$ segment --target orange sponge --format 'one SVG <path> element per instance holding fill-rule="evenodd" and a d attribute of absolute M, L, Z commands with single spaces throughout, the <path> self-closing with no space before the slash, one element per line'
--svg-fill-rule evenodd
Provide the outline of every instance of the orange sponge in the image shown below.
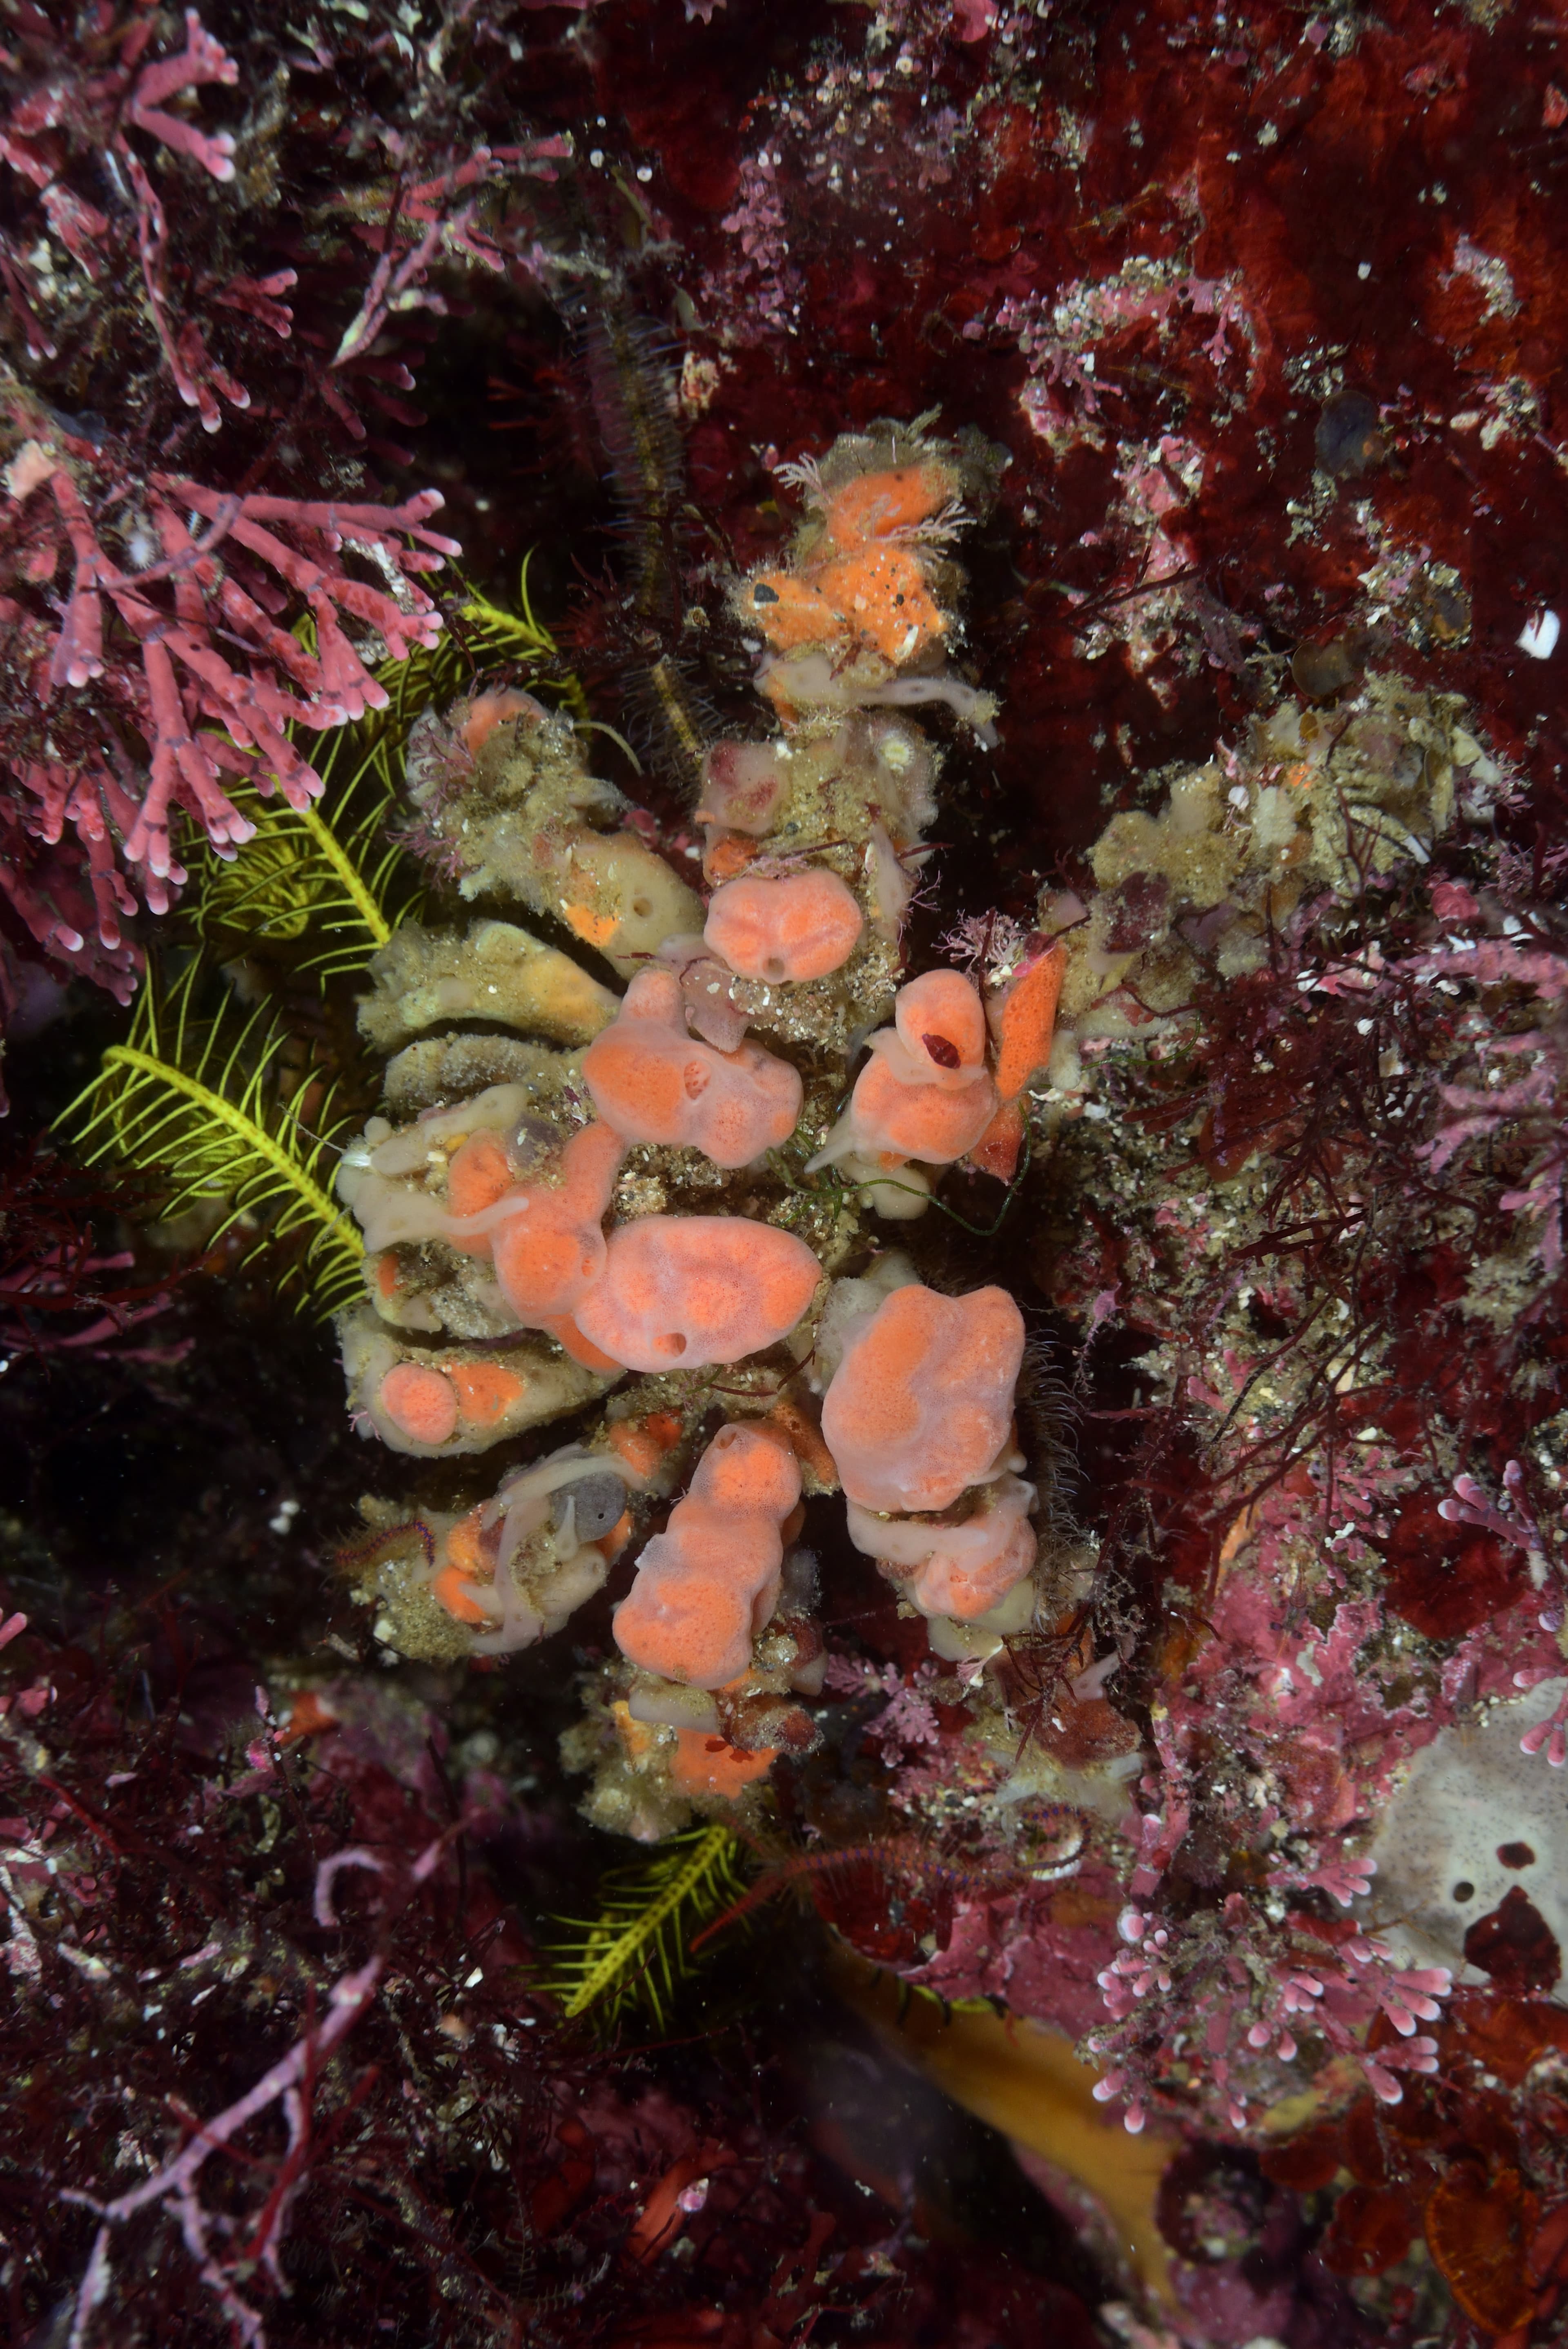
<path fill-rule="evenodd" d="M 787 1140 L 798 1121 L 803 1099 L 802 1081 L 794 1068 L 751 1043 L 723 1053 L 687 1031 L 679 977 L 672 970 L 649 968 L 640 972 L 628 991 L 618 1017 L 593 1042 L 584 1059 L 584 1078 L 601 1116 L 628 1142 L 694 1145 L 722 1168 L 739 1168 Z"/>
<path fill-rule="evenodd" d="M 908 1594 L 925 1616 L 947 1615 L 966 1622 L 990 1611 L 1029 1573 L 1034 1562 L 1038 1543 L 1027 1518 L 1036 1498 L 1034 1486 L 1010 1474 L 985 1486 L 972 1513 L 959 1525 L 940 1525 L 927 1519 L 881 1517 L 851 1501 L 847 1506 L 847 1530 L 855 1546 L 909 1580 Z"/>
<path fill-rule="evenodd" d="M 770 982 L 813 980 L 828 975 L 846 962 L 861 934 L 865 920 L 853 895 L 839 875 L 820 867 L 773 879 L 748 877 L 730 881 L 714 891 L 703 935 L 707 944 L 736 974 Z"/>
<path fill-rule="evenodd" d="M 675 1749 L 670 1759 L 670 1782 L 676 1792 L 691 1799 L 712 1795 L 732 1800 L 745 1786 L 766 1775 L 779 1750 L 764 1746 L 753 1751 L 739 1751 L 720 1735 L 702 1730 L 677 1728 Z"/>
<path fill-rule="evenodd" d="M 586 1338 L 571 1314 L 542 1318 L 538 1325 L 548 1335 L 554 1338 L 570 1358 L 585 1368 L 600 1372 L 618 1370 L 622 1367 Z"/>
<path fill-rule="evenodd" d="M 433 1599 L 457 1621 L 472 1629 L 488 1629 L 493 1621 L 491 1612 L 476 1594 L 476 1586 L 489 1587 L 494 1580 L 496 1542 L 493 1533 L 487 1540 L 484 1506 L 481 1503 L 448 1528 L 439 1542 L 435 1572 L 429 1586 Z"/>
<path fill-rule="evenodd" d="M 1011 1185 L 1017 1169 L 1026 1131 L 1023 1116 L 1016 1100 L 1003 1102 L 981 1139 L 968 1153 L 970 1165 Z"/>
<path fill-rule="evenodd" d="M 948 622 L 932 589 L 929 554 L 914 542 L 921 525 L 934 520 L 952 503 L 959 484 L 948 468 L 933 460 L 858 474 L 834 492 L 817 492 L 825 523 L 819 542 L 794 569 L 758 571 L 742 587 L 740 607 L 745 619 L 760 628 L 775 652 L 791 653 L 812 646 L 850 654 L 867 648 L 895 667 L 912 661 L 941 639 Z"/>
<path fill-rule="evenodd" d="M 893 1029 L 880 1030 L 870 1041 L 872 1057 L 857 1079 L 850 1102 L 807 1172 L 846 1157 L 919 1160 L 930 1164 L 948 1164 L 970 1153 L 986 1133 L 999 1108 L 997 1091 L 985 1067 L 986 1021 L 981 999 L 972 982 L 955 971 L 931 971 L 898 989 Z"/>
<path fill-rule="evenodd" d="M 1015 1100 L 1031 1075 L 1049 1061 L 1066 961 L 1064 949 L 1058 944 L 1034 960 L 1025 963 L 989 1007 L 989 1020 L 996 1044 L 995 1081 L 1002 1102 Z"/>
<path fill-rule="evenodd" d="M 466 1361 L 459 1359 L 449 1365 L 446 1373 L 457 1395 L 461 1415 L 470 1426 L 479 1427 L 495 1424 L 524 1394 L 525 1381 L 499 1363 L 481 1360 Z"/>
<path fill-rule="evenodd" d="M 497 1424 L 525 1394 L 527 1381 L 497 1362 L 458 1357 L 438 1368 L 406 1361 L 393 1365 L 380 1383 L 378 1400 L 397 1430 L 418 1444 L 436 1446 L 448 1443 L 461 1423 L 470 1433 Z"/>
<path fill-rule="evenodd" d="M 935 1164 L 948 1164 L 964 1155 L 987 1130 L 998 1106 L 994 1086 L 983 1070 L 956 1090 L 939 1083 L 911 1083 L 899 1077 L 900 1060 L 893 1052 L 876 1049 L 880 1040 L 873 1039 L 873 1054 L 853 1089 L 846 1133 L 841 1138 L 846 1147 L 861 1154 L 889 1153 Z"/>
<path fill-rule="evenodd" d="M 619 1135 L 597 1121 L 573 1135 L 559 1156 L 556 1179 L 518 1185 L 512 1198 L 513 1210 L 493 1234 L 496 1278 L 511 1307 L 527 1326 L 543 1327 L 571 1313 L 602 1272 L 607 1253 L 601 1224 L 625 1148 Z M 468 1143 L 453 1162 L 453 1174 L 472 1144 Z"/>
<path fill-rule="evenodd" d="M 781 1229 L 740 1216 L 657 1216 L 623 1225 L 611 1233 L 604 1274 L 576 1310 L 576 1325 L 587 1338 L 617 1362 L 647 1373 L 735 1362 L 776 1342 L 794 1328 L 811 1304 L 821 1269 L 805 1243 Z"/>
<path fill-rule="evenodd" d="M 452 1157 L 448 1169 L 446 1206 L 450 1216 L 462 1218 L 480 1214 L 505 1194 L 512 1186 L 514 1176 L 503 1136 L 493 1130 L 483 1129 L 472 1134 Z"/>
<path fill-rule="evenodd" d="M 682 1427 L 678 1414 L 657 1411 L 636 1419 L 612 1422 L 606 1430 L 610 1444 L 641 1481 L 650 1485 L 681 1440 Z"/>
<path fill-rule="evenodd" d="M 451 715 L 460 725 L 463 741 L 470 753 L 476 753 L 499 726 L 522 714 L 536 721 L 544 720 L 549 713 L 534 697 L 515 688 L 476 694 L 465 703 L 458 703 Z"/>
<path fill-rule="evenodd" d="M 909 533 L 943 512 L 957 498 L 959 482 L 950 470 L 937 460 L 928 460 L 858 474 L 827 495 L 825 509 L 826 532 L 835 547 L 843 550 L 871 539 Z"/>
<path fill-rule="evenodd" d="M 614 1614 L 614 1636 L 624 1655 L 644 1669 L 691 1686 L 714 1690 L 738 1678 L 750 1665 L 753 1637 L 769 1619 L 777 1602 L 784 1550 L 782 1526 L 800 1499 L 800 1472 L 788 1445 L 757 1425 L 732 1424 L 720 1431 L 697 1467 L 688 1496 L 673 1509 L 666 1531 L 646 1544 L 631 1591 Z"/>
<path fill-rule="evenodd" d="M 895 1031 L 907 1050 L 919 1081 L 959 1090 L 984 1072 L 987 1034 L 984 1007 L 972 981 L 954 970 L 930 970 L 899 988 L 895 1004 Z"/>
<path fill-rule="evenodd" d="M 758 843 L 739 833 L 711 831 L 703 860 L 703 877 L 711 885 L 720 884 L 740 874 L 761 853 Z"/>
<path fill-rule="evenodd" d="M 782 570 L 758 573 L 747 583 L 742 607 L 746 619 L 759 626 L 774 651 L 790 652 L 813 645 L 836 648 L 869 647 L 893 666 L 909 661 L 940 640 L 947 623 L 929 587 L 920 554 L 911 547 L 873 541 L 838 556 L 801 578 Z"/>
<path fill-rule="evenodd" d="M 1005 1182 L 1012 1181 L 1027 1130 L 1018 1099 L 1031 1076 L 1049 1061 L 1065 966 L 1065 951 L 1059 943 L 1024 963 L 986 1008 L 995 1053 L 995 1081 L 1001 1105 L 991 1125 L 968 1154 L 973 1166 Z"/>
<path fill-rule="evenodd" d="M 421 1444 L 440 1445 L 455 1433 L 459 1413 L 458 1395 L 451 1380 L 438 1370 L 403 1361 L 389 1371 L 380 1386 L 379 1402 L 401 1433 Z"/>
<path fill-rule="evenodd" d="M 1007 1441 L 1024 1338 L 1023 1318 L 1011 1296 L 994 1285 L 951 1299 L 914 1283 L 897 1289 L 862 1320 L 852 1321 L 823 1407 L 823 1431 L 848 1497 L 866 1510 L 902 1512 L 943 1510 L 992 1469 Z"/>

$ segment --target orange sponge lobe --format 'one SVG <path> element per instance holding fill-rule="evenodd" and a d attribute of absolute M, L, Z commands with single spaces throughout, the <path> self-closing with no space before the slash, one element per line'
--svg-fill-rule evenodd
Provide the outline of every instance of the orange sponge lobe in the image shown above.
<path fill-rule="evenodd" d="M 513 1309 L 530 1326 L 542 1327 L 572 1311 L 603 1271 L 607 1247 L 600 1225 L 624 1151 L 620 1137 L 597 1121 L 574 1135 L 559 1156 L 557 1180 L 516 1186 L 515 1209 L 493 1234 L 493 1256 L 497 1279 Z"/>
<path fill-rule="evenodd" d="M 846 962 L 860 936 L 865 920 L 851 891 L 838 875 L 822 868 L 771 879 L 748 876 L 727 882 L 714 891 L 703 935 L 709 947 L 739 975 L 773 983 L 804 981 L 826 977 Z"/>
<path fill-rule="evenodd" d="M 688 1685 L 714 1690 L 738 1678 L 749 1668 L 753 1637 L 767 1621 L 777 1601 L 784 1549 L 782 1526 L 800 1499 L 800 1475 L 792 1452 L 771 1430 L 742 1424 L 722 1428 L 700 1463 L 688 1495 L 672 1511 L 667 1529 L 645 1546 L 632 1590 L 614 1614 L 614 1635 L 623 1653 L 644 1669 Z"/>
<path fill-rule="evenodd" d="M 610 1237 L 604 1275 L 576 1310 L 579 1330 L 614 1361 L 642 1372 L 699 1368 L 737 1361 L 776 1342 L 796 1325 L 812 1301 L 821 1268 L 806 1244 L 776 1227 L 741 1217 L 658 1216 L 619 1226 Z"/>
<path fill-rule="evenodd" d="M 1024 1337 L 1023 1318 L 1012 1297 L 994 1285 L 951 1299 L 913 1283 L 892 1292 L 862 1323 L 850 1325 L 840 1362 L 824 1401 L 823 1431 L 849 1499 L 874 1512 L 944 1510 L 992 1468 L 1008 1438 Z"/>
<path fill-rule="evenodd" d="M 794 1067 L 750 1043 L 726 1053 L 688 1033 L 678 977 L 670 970 L 649 968 L 634 979 L 616 1020 L 597 1038 L 584 1058 L 584 1076 L 601 1117 L 630 1143 L 693 1145 L 726 1170 L 744 1165 L 788 1139 L 799 1118 L 803 1097 L 802 1081 Z"/>

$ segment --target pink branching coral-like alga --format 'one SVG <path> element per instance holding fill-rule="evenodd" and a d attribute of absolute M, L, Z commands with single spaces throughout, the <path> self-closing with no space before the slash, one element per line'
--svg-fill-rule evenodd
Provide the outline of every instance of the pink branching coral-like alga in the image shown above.
<path fill-rule="evenodd" d="M 221 851 L 234 851 L 254 830 L 223 791 L 223 775 L 245 775 L 298 808 L 321 790 L 320 780 L 285 731 L 292 724 L 323 730 L 388 699 L 341 623 L 345 616 L 374 629 L 395 657 L 435 641 L 441 616 L 410 575 L 436 568 L 456 545 L 423 526 L 441 499 L 429 491 L 395 508 L 223 494 L 180 475 L 151 474 L 141 530 L 154 532 L 161 554 L 137 571 L 121 567 L 102 543 L 121 497 L 111 488 L 92 512 L 66 458 L 80 446 L 67 440 L 62 451 L 30 440 L 9 469 L 13 534 L 26 534 L 35 575 L 50 576 L 66 542 L 75 567 L 70 592 L 55 630 L 21 623 L 36 653 L 32 673 L 40 699 L 98 681 L 111 707 L 140 732 L 151 748 L 145 781 L 112 736 L 95 752 L 28 758 L 16 776 L 36 804 L 26 827 L 50 845 L 72 824 L 86 852 L 98 947 L 115 970 L 130 976 L 120 925 L 136 905 L 112 853 L 117 839 L 156 913 L 184 877 L 170 847 L 171 812 L 182 806 Z M 71 957 L 84 951 L 83 931 L 11 865 L 0 877 L 39 943 Z M 268 614 L 282 599 L 275 580 L 305 599 L 317 625 L 314 654 Z M 384 564 L 390 593 L 347 572 L 344 544 Z M 134 641 L 134 653 L 105 647 L 105 605 Z M 242 667 L 218 649 L 218 639 L 246 656 Z M 91 484 L 95 467 L 78 459 L 78 471 Z"/>
<path fill-rule="evenodd" d="M 0 310 L 10 313 L 15 366 L 0 368 L 0 654 L 11 670 L 10 707 L 0 725 L 0 885 L 44 951 L 127 997 L 140 960 L 129 926 L 141 908 L 164 913 L 182 883 L 171 819 L 178 809 L 225 855 L 249 836 L 224 783 L 237 775 L 300 806 L 319 786 L 291 730 L 331 729 L 382 701 L 374 667 L 432 642 L 441 616 L 416 580 L 457 549 L 426 526 L 441 498 L 431 489 L 382 504 L 360 459 L 411 462 L 409 449 L 379 437 L 379 418 L 406 428 L 425 420 L 407 399 L 426 326 L 451 305 L 430 279 L 436 264 L 533 279 L 546 262 L 531 233 L 507 225 L 493 191 L 524 173 L 548 179 L 567 148 L 557 134 L 486 144 L 456 91 L 386 120 L 366 113 L 362 147 L 338 155 L 317 118 L 251 112 L 234 131 L 197 115 L 241 82 L 239 61 L 188 11 L 182 46 L 156 55 L 162 19 L 102 3 L 65 26 L 26 5 L 8 26 L 12 106 L 0 120 L 0 174 L 14 225 L 0 231 Z M 210 465 L 192 464 L 184 448 L 194 424 L 220 442 Z M 269 35 L 263 26 L 249 72 L 265 71 Z M 112 361 L 101 336 L 109 302 L 116 305 Z M 290 627 L 306 611 L 315 629 L 309 647 Z"/>

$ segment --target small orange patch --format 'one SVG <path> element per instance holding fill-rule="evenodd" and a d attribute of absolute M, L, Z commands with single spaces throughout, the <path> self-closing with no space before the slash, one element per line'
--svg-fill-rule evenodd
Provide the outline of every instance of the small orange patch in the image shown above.
<path fill-rule="evenodd" d="M 434 1447 L 446 1442 L 457 1429 L 458 1399 L 451 1381 L 437 1370 L 404 1361 L 395 1366 L 382 1381 L 379 1396 L 383 1409 L 406 1437 Z"/>
<path fill-rule="evenodd" d="M 1059 944 L 1027 968 L 1011 985 L 993 1014 L 998 1045 L 994 1080 L 1003 1102 L 1014 1101 L 1033 1071 L 1049 1061 L 1065 966 L 1065 952 Z"/>
<path fill-rule="evenodd" d="M 805 580 L 781 571 L 758 574 L 753 582 L 747 616 L 754 620 L 776 651 L 790 652 L 817 645 L 834 647 L 857 638 L 891 662 L 903 663 L 943 632 L 943 616 L 929 590 L 919 551 L 873 539 L 836 555 Z"/>
<path fill-rule="evenodd" d="M 297 1693 L 293 1701 L 287 1723 L 280 1735 L 279 1744 L 286 1744 L 324 1732 L 337 1725 L 337 1716 L 323 1704 L 317 1692 L 305 1689 Z"/>
<path fill-rule="evenodd" d="M 619 1741 L 628 1759 L 635 1764 L 644 1759 L 655 1749 L 658 1733 L 654 1727 L 632 1718 L 627 1700 L 618 1699 L 611 1703 L 610 1712 Z"/>
<path fill-rule="evenodd" d="M 809 1470 L 826 1492 L 839 1490 L 838 1472 L 816 1423 L 799 1403 L 784 1398 L 775 1403 L 766 1419 L 784 1433 L 802 1466 Z"/>
<path fill-rule="evenodd" d="M 816 580 L 822 600 L 843 616 L 844 626 L 889 661 L 899 663 L 910 658 L 943 632 L 942 614 L 928 587 L 919 554 L 907 547 L 873 544 L 863 552 L 845 555 L 825 567 Z"/>
<path fill-rule="evenodd" d="M 738 833 L 728 833 L 715 842 L 706 854 L 703 863 L 704 876 L 711 885 L 718 885 L 740 874 L 760 854 L 762 843 Z"/>
<path fill-rule="evenodd" d="M 681 1423 L 676 1414 L 661 1412 L 636 1419 L 615 1422 L 608 1428 L 609 1440 L 627 1464 L 642 1479 L 650 1479 L 669 1453 L 681 1441 Z"/>
<path fill-rule="evenodd" d="M 389 1249 L 377 1259 L 375 1275 L 377 1287 L 382 1298 L 390 1298 L 399 1287 L 399 1268 L 395 1251 Z"/>
<path fill-rule="evenodd" d="M 472 1134 L 454 1155 L 448 1169 L 447 1207 L 452 1216 L 462 1217 L 479 1214 L 505 1194 L 514 1185 L 512 1170 L 500 1134 L 483 1129 Z"/>
<path fill-rule="evenodd" d="M 475 696 L 462 729 L 464 744 L 471 753 L 476 753 L 499 726 L 516 715 L 529 713 L 542 719 L 545 714 L 541 705 L 530 695 L 513 688 Z"/>
<path fill-rule="evenodd" d="M 733 1747 L 721 1736 L 701 1730 L 677 1729 L 676 1748 L 670 1762 L 670 1778 L 676 1791 L 690 1797 L 715 1795 L 732 1800 L 749 1785 L 767 1775 L 778 1750 L 763 1748 L 747 1754 Z"/>
<path fill-rule="evenodd" d="M 584 1335 L 572 1316 L 566 1315 L 540 1320 L 538 1326 L 548 1335 L 554 1338 L 570 1358 L 590 1371 L 619 1372 L 624 1367 L 597 1346 Z"/>
<path fill-rule="evenodd" d="M 597 1547 L 608 1563 L 613 1563 L 624 1548 L 631 1537 L 632 1520 L 629 1511 L 623 1511 L 613 1527 L 590 1546 Z"/>
<path fill-rule="evenodd" d="M 584 942 L 597 948 L 605 947 L 618 928 L 618 917 L 613 914 L 597 913 L 585 905 L 563 903 L 561 909 L 563 917 L 575 935 Z"/>
<path fill-rule="evenodd" d="M 451 1617 L 463 1625 L 477 1626 L 488 1623 L 491 1619 L 468 1587 L 466 1578 L 456 1565 L 449 1565 L 437 1573 L 431 1585 L 431 1595 Z"/>
<path fill-rule="evenodd" d="M 526 1391 L 526 1381 L 514 1372 L 491 1362 L 461 1361 L 447 1365 L 447 1374 L 455 1388 L 462 1418 L 478 1426 L 493 1426 Z"/>
<path fill-rule="evenodd" d="M 1023 1115 L 1015 1101 L 1004 1101 L 980 1140 L 969 1154 L 969 1164 L 1003 1182 L 1011 1183 L 1016 1171 L 1025 1132 Z"/>
<path fill-rule="evenodd" d="M 867 540 L 887 537 L 900 530 L 909 530 L 938 514 L 957 493 L 957 481 L 945 466 L 929 462 L 895 467 L 857 476 L 830 496 L 825 516 L 827 533 L 836 546 L 846 548 Z"/>
<path fill-rule="evenodd" d="M 444 1563 L 453 1566 L 464 1574 L 484 1580 L 492 1579 L 492 1566 L 483 1547 L 483 1504 L 451 1527 L 444 1538 Z"/>
<path fill-rule="evenodd" d="M 759 574 L 752 584 L 749 616 L 754 619 L 773 647 L 785 652 L 815 644 L 837 642 L 846 633 L 845 622 L 834 604 L 813 586 L 782 571 Z"/>

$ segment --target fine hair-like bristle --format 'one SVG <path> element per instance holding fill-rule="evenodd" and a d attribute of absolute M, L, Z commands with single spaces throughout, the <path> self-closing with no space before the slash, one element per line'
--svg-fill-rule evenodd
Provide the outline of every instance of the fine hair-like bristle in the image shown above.
<path fill-rule="evenodd" d="M 617 493 L 626 513 L 633 564 L 635 609 L 640 618 L 671 624 L 678 622 L 680 598 L 670 534 L 685 489 L 682 449 L 671 409 L 671 384 L 657 330 L 613 298 L 605 301 L 589 320 L 585 344 L 591 401 Z"/>
<path fill-rule="evenodd" d="M 585 329 L 585 355 L 595 416 L 623 515 L 622 532 L 628 556 L 628 591 L 622 605 L 627 690 L 638 736 L 659 771 L 690 796 L 700 789 L 703 753 L 717 729 L 676 647 L 683 602 L 675 541 L 684 489 L 683 450 L 675 419 L 668 349 L 657 326 L 636 316 L 622 298 L 611 293 L 600 303 Z"/>
<path fill-rule="evenodd" d="M 674 655 L 661 651 L 651 661 L 639 666 L 632 682 L 634 703 L 656 764 L 691 796 L 700 792 L 705 748 L 718 731 L 715 719 Z"/>

